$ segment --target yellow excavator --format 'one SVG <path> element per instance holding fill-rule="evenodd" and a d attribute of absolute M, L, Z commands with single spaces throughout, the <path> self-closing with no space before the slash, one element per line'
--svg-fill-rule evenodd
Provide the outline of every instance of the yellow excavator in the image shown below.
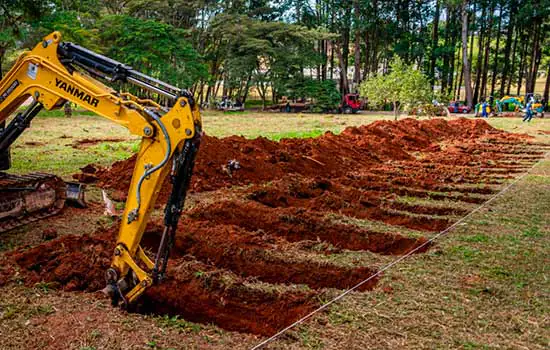
<path fill-rule="evenodd" d="M 149 287 L 161 281 L 165 275 L 169 254 L 183 207 L 202 133 L 200 113 L 191 93 L 141 73 L 124 64 L 69 42 L 62 42 L 60 32 L 53 32 L 32 50 L 21 55 L 11 69 L 0 82 L 0 170 L 9 170 L 11 162 L 9 148 L 42 109 L 50 110 L 61 109 L 65 103 L 71 102 L 125 127 L 133 134 L 142 138 L 110 268 L 106 272 L 106 291 L 114 305 L 129 306 Z M 27 175 L 17 175 L 0 172 L 0 230 L 5 230 L 59 212 L 64 206 L 66 194 L 65 182 L 53 175 L 38 173 Z M 161 187 L 167 176 L 171 177 L 172 191 L 164 211 L 164 230 L 155 256 L 149 257 L 140 245 L 146 224 Z M 161 104 L 152 99 L 141 99 L 128 93 L 119 92 L 105 84 L 118 82 L 134 84 L 166 102 Z M 29 99 L 33 102 L 7 122 L 9 117 Z"/>

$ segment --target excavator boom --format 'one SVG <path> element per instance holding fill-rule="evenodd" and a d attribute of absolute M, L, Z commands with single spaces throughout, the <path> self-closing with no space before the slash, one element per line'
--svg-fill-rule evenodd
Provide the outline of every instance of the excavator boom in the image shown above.
<path fill-rule="evenodd" d="M 200 113 L 191 93 L 136 71 L 126 65 L 72 43 L 61 42 L 61 33 L 53 32 L 32 50 L 20 56 L 12 68 L 0 82 L 0 170 L 8 170 L 10 162 L 9 148 L 27 127 L 42 108 L 49 110 L 58 109 L 68 102 L 76 103 L 82 107 L 127 128 L 131 133 L 142 137 L 141 143 L 115 248 L 111 266 L 106 273 L 107 286 L 104 291 L 111 296 L 113 303 L 127 305 L 133 302 L 150 286 L 161 281 L 165 273 L 170 249 L 173 244 L 177 224 L 182 211 L 202 133 Z M 11 201 L 3 203 L 0 199 L 0 217 L 4 220 L 2 210 L 7 211 L 12 221 L 24 221 L 23 216 L 31 207 L 32 203 L 25 207 L 20 204 L 40 191 L 43 201 L 35 205 L 48 208 L 44 213 L 34 215 L 39 218 L 61 208 L 64 199 L 58 179 L 49 175 L 36 175 L 33 183 L 19 188 L 19 176 L 0 173 L 0 192 L 9 192 Z M 166 176 L 170 176 L 172 192 L 165 209 L 165 229 L 156 254 L 150 258 L 141 247 L 140 243 L 148 218 Z M 128 93 L 119 92 L 106 85 L 116 82 L 134 84 L 159 97 L 163 104 L 151 99 L 141 99 Z M 33 101 L 30 106 L 6 124 L 8 117 L 14 112 L 30 97 Z M 9 184 L 9 189 L 2 189 L 3 184 Z"/>

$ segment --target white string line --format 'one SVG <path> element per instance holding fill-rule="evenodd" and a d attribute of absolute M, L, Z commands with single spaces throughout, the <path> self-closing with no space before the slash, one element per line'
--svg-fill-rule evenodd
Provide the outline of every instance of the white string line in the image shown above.
<path fill-rule="evenodd" d="M 514 185 L 527 175 L 539 164 L 549 156 L 550 152 L 548 152 L 525 172 L 522 175 L 515 179 L 499 192 L 450 226 L 437 234 L 412 250 L 386 265 L 375 273 L 367 278 L 339 295 L 283 329 L 278 332 L 269 338 L 254 346 L 251 350 L 256 350 L 261 348 L 274 340 L 289 330 L 302 323 L 317 313 L 340 300 L 369 281 L 378 276 L 383 272 L 394 266 L 440 237 L 446 234 L 477 212 L 510 189 Z"/>

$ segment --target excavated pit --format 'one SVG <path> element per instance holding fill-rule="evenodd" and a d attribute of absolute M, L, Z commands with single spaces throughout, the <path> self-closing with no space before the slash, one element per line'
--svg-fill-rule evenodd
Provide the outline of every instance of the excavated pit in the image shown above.
<path fill-rule="evenodd" d="M 320 137 L 312 139 L 283 139 L 280 143 L 261 138 L 250 140 L 241 137 L 233 136 L 221 139 L 205 136 L 198 155 L 191 187 L 192 191 L 200 192 L 240 185 L 258 184 L 281 178 L 288 174 L 297 174 L 307 177 L 319 176 L 329 178 L 344 176 L 350 172 L 359 169 L 363 171 L 379 166 L 385 162 L 402 162 L 409 161 L 418 163 L 413 152 L 423 152 L 427 154 L 442 153 L 451 159 L 481 157 L 456 151 L 451 154 L 442 150 L 438 143 L 443 141 L 448 143 L 458 141 L 477 142 L 482 139 L 500 138 L 518 142 L 526 140 L 524 135 L 512 135 L 495 129 L 482 120 L 461 119 L 448 121 L 437 119 L 426 121 L 405 119 L 398 122 L 380 121 L 364 126 L 347 128 L 339 136 L 328 132 Z M 127 160 L 116 162 L 109 168 L 93 168 L 93 175 L 98 181 L 98 185 L 125 193 L 129 186 L 135 162 L 135 156 Z M 229 174 L 224 168 L 231 159 L 239 161 L 241 168 Z M 161 200 L 167 198 L 170 187 L 166 184 L 160 195 Z M 76 177 L 85 176 L 88 168 Z M 501 157 L 496 152 L 493 157 Z"/>
<path fill-rule="evenodd" d="M 400 235 L 363 229 L 353 225 L 340 224 L 331 222 L 323 213 L 314 212 L 301 208 L 280 208 L 274 209 L 252 201 L 245 202 L 231 201 L 226 201 L 195 209 L 189 215 L 193 218 L 219 224 L 236 225 L 250 231 L 261 231 L 272 235 L 282 237 L 289 242 L 297 242 L 307 240 L 319 240 L 330 243 L 337 247 L 352 250 L 365 250 L 385 254 L 404 254 L 426 242 L 425 238 L 410 238 Z M 425 225 L 428 231 L 434 230 L 429 223 Z M 399 218 L 395 220 L 399 223 Z"/>
<path fill-rule="evenodd" d="M 448 121 L 443 119 L 425 120 L 405 119 L 398 122 L 380 121 L 364 126 L 347 128 L 339 136 L 329 132 L 315 139 L 287 139 L 277 142 L 261 138 L 250 140 L 236 136 L 220 139 L 205 135 L 199 152 L 192 182 L 192 192 L 205 192 L 239 186 L 249 186 L 232 190 L 229 199 L 194 203 L 194 207 L 180 222 L 167 278 L 162 284 L 150 288 L 136 306 L 136 311 L 160 315 L 179 315 L 190 321 L 215 324 L 227 330 L 266 335 L 270 335 L 317 307 L 325 288 L 346 289 L 377 273 L 377 267 L 341 265 L 331 262 L 329 254 L 339 254 L 343 249 L 389 255 L 424 252 L 430 248 L 425 237 L 397 233 L 412 229 L 430 234 L 447 228 L 473 204 L 481 204 L 496 193 L 502 184 L 524 171 L 541 158 L 548 145 L 532 143 L 526 135 L 511 134 L 493 128 L 483 120 L 460 119 Z M 0 256 L 0 285 L 22 279 L 28 286 L 44 281 L 63 290 L 93 292 L 104 288 L 104 272 L 110 264 L 117 229 L 116 225 L 111 229 L 98 232 L 91 236 L 64 236 L 29 249 L 20 249 Z M 135 156 L 108 167 L 86 166 L 75 177 L 111 190 L 117 199 L 124 200 L 134 167 Z M 148 225 L 142 244 L 149 251 L 155 251 L 163 223 L 155 220 Z M 158 204 L 164 204 L 171 188 L 166 184 L 160 192 Z M 235 171 L 227 171 L 226 164 L 234 158 L 242 167 Z M 362 292 L 375 288 L 378 281 L 378 276 L 361 287 Z M 362 220 L 377 224 L 368 228 L 349 223 Z M 307 246 L 329 244 L 331 249 L 311 250 Z M 415 204 L 415 198 L 422 199 L 422 203 L 434 201 L 433 205 Z"/>
<path fill-rule="evenodd" d="M 136 308 L 137 312 L 158 315 L 178 315 L 190 321 L 206 324 L 213 323 L 226 330 L 250 333 L 268 336 L 289 324 L 295 321 L 319 306 L 318 298 L 320 293 L 313 291 L 298 291 L 294 290 L 276 291 L 252 286 L 240 278 L 226 271 L 215 270 L 210 266 L 197 262 L 175 261 L 172 265 L 169 277 L 160 284 L 148 289 Z"/>
<path fill-rule="evenodd" d="M 281 284 L 304 284 L 313 289 L 328 288 L 347 289 L 376 273 L 377 269 L 369 267 L 345 267 L 326 262 L 310 260 L 299 257 L 300 253 L 285 241 L 267 235 L 263 232 L 251 232 L 236 226 L 186 219 L 179 223 L 179 231 L 172 254 L 176 258 L 190 255 L 201 261 L 209 263 L 224 269 L 230 270 L 242 277 L 254 277 L 263 282 Z M 148 227 L 147 234 L 144 238 L 142 245 L 154 250 L 160 239 L 163 227 L 160 222 Z M 370 282 L 361 286 L 361 291 L 372 289 L 376 285 L 378 278 L 373 278 Z"/>
<path fill-rule="evenodd" d="M 177 258 L 170 262 L 167 280 L 160 284 L 149 289 L 134 308 L 136 312 L 160 315 L 180 315 L 189 320 L 208 324 L 213 323 L 226 330 L 268 335 L 309 312 L 318 306 L 317 297 L 319 293 L 314 291 L 299 291 L 291 290 L 279 292 L 253 287 L 243 279 L 227 271 L 217 269 L 211 265 L 202 263 L 188 258 Z M 105 286 L 104 274 L 110 263 L 111 253 L 114 247 L 113 230 L 90 236 L 66 236 L 40 245 L 31 249 L 16 251 L 8 255 L 8 259 L 15 263 L 28 286 L 47 281 L 49 287 L 72 291 L 97 292 Z M 285 314 L 279 311 L 286 310 Z"/>
<path fill-rule="evenodd" d="M 331 211 L 355 217 L 378 219 L 390 216 L 390 223 L 395 222 L 395 217 L 383 210 L 386 208 L 404 210 L 414 214 L 449 215 L 455 215 L 466 214 L 462 210 L 455 208 L 437 208 L 418 205 L 410 206 L 392 201 L 398 195 L 415 194 L 420 197 L 428 197 L 432 191 L 480 194 L 495 194 L 497 189 L 486 187 L 471 187 L 465 188 L 440 185 L 420 180 L 417 185 L 412 184 L 413 179 L 401 177 L 384 182 L 379 181 L 380 177 L 376 175 L 355 175 L 344 179 L 335 179 L 331 181 L 322 179 L 306 179 L 293 177 L 265 185 L 252 187 L 247 198 L 273 208 L 280 207 L 302 207 L 316 211 Z M 421 189 L 420 191 L 401 187 L 402 185 L 411 186 Z M 471 198 L 467 196 L 458 195 L 456 199 Z M 439 228 L 439 223 L 433 226 Z M 414 226 L 413 222 L 408 225 Z"/>

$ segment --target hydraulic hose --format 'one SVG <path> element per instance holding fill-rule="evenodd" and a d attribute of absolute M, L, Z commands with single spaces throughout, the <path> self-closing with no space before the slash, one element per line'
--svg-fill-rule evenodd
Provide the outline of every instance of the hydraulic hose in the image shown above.
<path fill-rule="evenodd" d="M 169 159 L 171 154 L 171 142 L 170 137 L 167 130 L 160 117 L 155 113 L 147 109 L 143 109 L 159 126 L 163 134 L 166 141 L 166 151 L 164 159 L 158 164 L 150 169 L 146 170 L 140 178 L 137 185 L 136 196 L 137 203 L 137 207 L 131 211 L 128 215 L 128 223 L 130 223 L 137 219 L 141 204 L 141 188 L 143 181 L 147 178 L 152 174 L 160 169 L 165 166 Z"/>

